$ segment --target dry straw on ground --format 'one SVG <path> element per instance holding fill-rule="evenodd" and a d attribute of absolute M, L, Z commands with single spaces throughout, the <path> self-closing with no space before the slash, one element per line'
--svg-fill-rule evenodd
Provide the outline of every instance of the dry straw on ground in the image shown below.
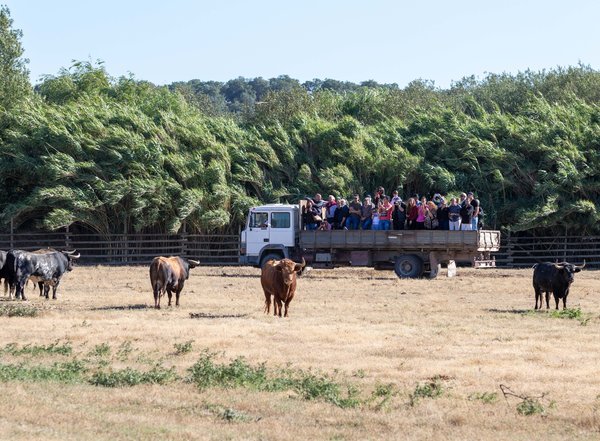
<path fill-rule="evenodd" d="M 250 268 L 199 268 L 192 270 L 179 306 L 155 311 L 146 268 L 78 267 L 64 278 L 57 301 L 40 299 L 29 289 L 30 305 L 39 309 L 37 317 L 1 317 L 0 360 L 3 366 L 47 366 L 77 359 L 88 368 L 78 382 L 28 377 L 5 380 L 0 397 L 0 439 L 9 439 L 375 439 L 545 439 L 598 439 L 600 435 L 600 309 L 595 271 L 578 273 L 569 298 L 569 306 L 575 309 L 571 319 L 533 311 L 534 299 L 530 270 L 461 270 L 457 279 L 399 280 L 391 273 L 360 269 L 315 270 L 300 279 L 288 320 L 264 315 L 258 270 Z M 308 401 L 296 388 L 268 391 L 249 387 L 200 389 L 186 381 L 188 370 L 209 349 L 215 363 L 228 363 L 241 355 L 250 367 L 265 362 L 267 373 L 275 375 L 284 369 L 326 375 L 345 392 L 347 385 L 356 390 L 357 402 L 345 408 L 320 397 Z M 156 366 L 173 368 L 179 379 L 165 383 L 111 388 L 91 385 L 88 379 L 97 371 L 112 372 L 127 368 L 145 372 Z M 504 398 L 500 385 L 508 386 L 516 395 Z M 61 353 L 47 348 L 64 345 L 72 348 Z M 541 398 L 527 408 L 523 397 Z M 35 356 L 26 352 L 42 345 L 45 349 Z M 17 304 L 5 300 L 0 306 Z"/>

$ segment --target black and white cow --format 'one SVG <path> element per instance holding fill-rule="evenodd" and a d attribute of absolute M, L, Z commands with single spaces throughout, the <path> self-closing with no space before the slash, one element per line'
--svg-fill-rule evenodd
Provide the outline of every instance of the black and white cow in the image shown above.
<path fill-rule="evenodd" d="M 73 261 L 79 258 L 81 254 L 75 254 L 75 251 L 54 251 L 40 254 L 18 250 L 12 250 L 7 253 L 5 266 L 9 264 L 9 283 L 15 286 L 16 290 L 15 298 L 22 298 L 22 300 L 26 300 L 24 289 L 27 282 L 30 278 L 38 283 L 43 284 L 45 296 L 48 299 L 50 286 L 53 288 L 53 299 L 56 299 L 56 291 L 62 276 L 67 272 L 72 270 L 72 265 Z"/>
<path fill-rule="evenodd" d="M 541 309 L 543 303 L 542 292 L 545 292 L 545 296 L 547 308 L 549 310 L 549 296 L 551 291 L 553 293 L 557 310 L 559 307 L 559 299 L 563 299 L 563 309 L 566 309 L 566 302 L 571 283 L 574 281 L 574 273 L 581 271 L 585 266 L 585 260 L 582 266 L 578 266 L 566 262 L 558 263 L 542 263 L 534 265 L 533 281 L 533 285 L 535 292 L 535 309 Z M 539 308 L 538 305 L 538 297 L 539 299 Z"/>

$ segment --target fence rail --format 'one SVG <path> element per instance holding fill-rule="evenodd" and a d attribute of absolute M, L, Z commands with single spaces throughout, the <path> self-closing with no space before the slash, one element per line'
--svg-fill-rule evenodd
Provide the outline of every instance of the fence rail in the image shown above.
<path fill-rule="evenodd" d="M 60 249 L 77 249 L 81 254 L 80 263 L 87 264 L 122 265 L 127 264 L 148 264 L 155 255 L 179 255 L 200 260 L 203 265 L 238 265 L 240 248 L 238 235 L 176 234 L 172 235 L 156 234 L 118 234 L 107 236 L 88 234 L 72 233 L 68 232 L 37 233 L 17 232 L 10 234 L 0 234 L 0 250 L 15 249 L 34 250 L 48 247 Z M 497 267 L 528 267 L 543 261 L 568 261 L 581 264 L 585 259 L 587 266 L 600 268 L 600 236 L 572 236 L 520 237 L 503 235 L 499 252 L 495 254 Z"/>
<path fill-rule="evenodd" d="M 200 260 L 203 265 L 237 265 L 239 261 L 239 235 L 207 235 L 182 233 L 177 235 L 151 234 L 135 234 L 127 235 L 121 234 L 106 236 L 87 234 L 78 234 L 66 232 L 41 233 L 37 232 L 31 233 L 19 232 L 11 234 L 0 234 L 0 249 L 5 250 L 12 249 L 35 250 L 42 248 L 77 249 L 81 254 L 80 262 L 84 264 L 100 264 L 111 265 L 134 264 L 149 264 L 153 257 L 160 255 L 178 255 Z"/>
<path fill-rule="evenodd" d="M 510 267 L 530 267 L 535 264 L 546 261 L 567 261 L 579 264 L 585 260 L 588 267 L 600 268 L 600 236 L 570 236 L 518 237 L 507 235 L 502 237 L 500 251 L 495 254 L 497 266 Z"/>

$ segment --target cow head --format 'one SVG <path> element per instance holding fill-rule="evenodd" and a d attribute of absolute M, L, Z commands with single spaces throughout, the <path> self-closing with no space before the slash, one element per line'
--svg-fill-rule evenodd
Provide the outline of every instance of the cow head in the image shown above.
<path fill-rule="evenodd" d="M 72 265 L 74 261 L 80 258 L 80 253 L 76 253 L 76 249 L 71 251 L 62 251 L 62 253 L 67 259 L 67 266 L 66 270 L 68 271 L 72 271 L 73 267 L 73 265 Z"/>
<path fill-rule="evenodd" d="M 564 276 L 568 283 L 571 284 L 574 280 L 574 273 L 580 272 L 584 268 L 586 264 L 585 259 L 583 264 L 579 266 L 565 262 L 555 264 L 555 268 L 561 272 Z"/>
<path fill-rule="evenodd" d="M 302 263 L 297 263 L 289 259 L 284 259 L 280 261 L 275 267 L 277 271 L 281 272 L 284 284 L 287 286 L 291 285 L 295 279 L 296 273 L 300 272 L 307 265 L 303 257 Z"/>
<path fill-rule="evenodd" d="M 185 279 L 187 280 L 189 277 L 189 270 L 198 266 L 201 263 L 198 261 L 180 257 L 179 259 L 182 267 L 185 273 Z"/>

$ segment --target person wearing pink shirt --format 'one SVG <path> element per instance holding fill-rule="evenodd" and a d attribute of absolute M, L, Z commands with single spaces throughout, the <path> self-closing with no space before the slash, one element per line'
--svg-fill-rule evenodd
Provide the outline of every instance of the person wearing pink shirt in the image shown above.
<path fill-rule="evenodd" d="M 379 230 L 390 230 L 391 218 L 393 209 L 393 205 L 390 202 L 388 196 L 383 196 L 381 204 L 378 209 L 379 217 Z"/>

